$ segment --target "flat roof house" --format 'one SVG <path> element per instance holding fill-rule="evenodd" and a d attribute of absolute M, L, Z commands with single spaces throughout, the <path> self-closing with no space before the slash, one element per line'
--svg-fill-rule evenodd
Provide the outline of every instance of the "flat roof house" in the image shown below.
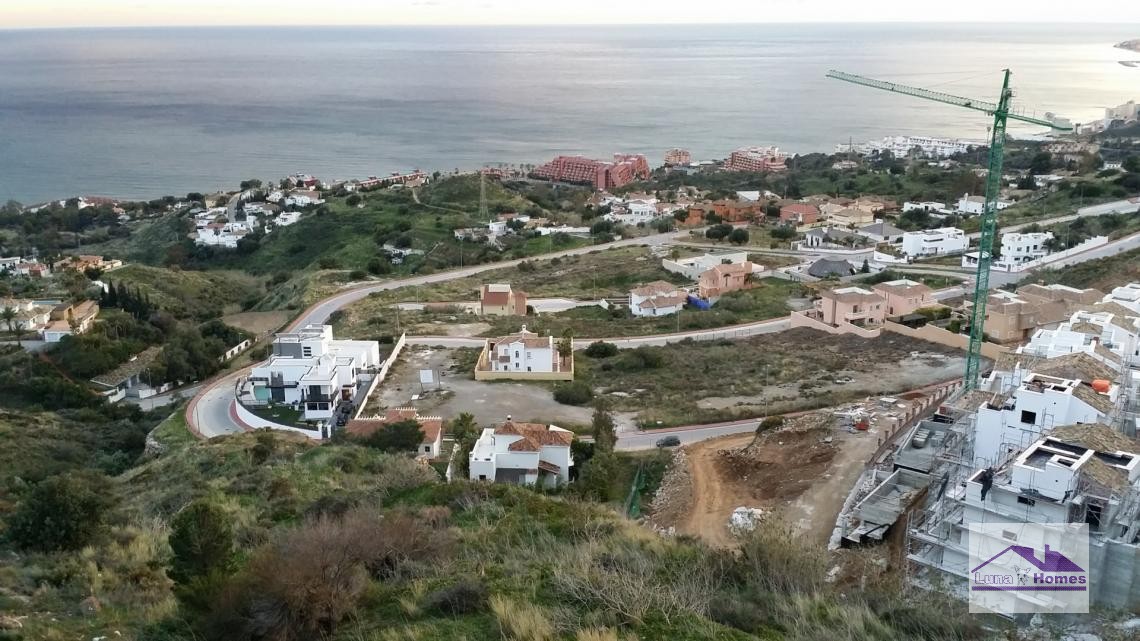
<path fill-rule="evenodd" d="M 469 472 L 471 480 L 478 480 L 531 485 L 540 483 L 544 486 L 551 487 L 567 483 L 570 479 L 570 469 L 574 464 L 570 446 L 574 439 L 574 433 L 554 425 L 514 422 L 509 420 L 495 428 L 485 428 L 469 454 Z"/>
<path fill-rule="evenodd" d="M 914 313 L 918 309 L 939 304 L 933 297 L 933 290 L 924 284 L 904 278 L 880 283 L 873 285 L 872 289 L 885 299 L 887 317 L 903 316 Z"/>
<path fill-rule="evenodd" d="M 815 301 L 815 308 L 819 314 L 822 322 L 836 327 L 844 323 L 860 326 L 876 326 L 882 324 L 886 314 L 886 304 L 883 297 L 876 292 L 855 286 L 820 291 L 820 299 Z"/>

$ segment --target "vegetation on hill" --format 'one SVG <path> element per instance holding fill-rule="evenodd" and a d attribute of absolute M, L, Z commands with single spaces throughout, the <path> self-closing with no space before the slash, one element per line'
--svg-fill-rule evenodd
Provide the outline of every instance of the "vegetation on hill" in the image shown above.
<path fill-rule="evenodd" d="M 853 561 L 854 575 L 829 583 L 827 556 L 773 525 L 743 539 L 739 554 L 711 549 L 692 539 L 665 539 L 568 490 L 549 495 L 514 486 L 441 482 L 435 472 L 406 458 L 351 444 L 314 445 L 305 439 L 266 433 L 238 435 L 201 443 L 168 437 L 166 424 L 156 433 L 163 452 L 106 481 L 105 508 L 90 529 L 72 530 L 84 546 L 63 538 L 55 550 L 43 551 L 9 535 L 0 569 L 6 589 L 0 601 L 20 622 L 19 639 L 58 639 L 122 634 L 123 638 L 278 640 L 509 639 L 520 641 L 658 639 L 736 639 L 955 640 L 981 638 L 981 631 L 959 603 L 932 595 L 906 594 L 874 567 Z M 47 502 L 32 488 L 0 517 L 22 529 L 44 525 L 33 517 Z M 70 502 L 66 514 L 82 516 L 92 497 L 66 476 L 55 483 Z M 865 574 L 875 578 L 860 586 L 848 585 Z"/>
<path fill-rule="evenodd" d="M 265 287 L 257 278 L 238 271 L 195 271 L 163 268 L 137 264 L 130 264 L 106 274 L 101 278 L 104 282 L 137 290 L 146 296 L 156 308 L 169 313 L 176 317 L 206 320 L 253 307 L 264 294 Z"/>
<path fill-rule="evenodd" d="M 1084 262 L 1058 269 L 1046 269 L 1037 271 L 1023 281 L 1024 284 L 1032 283 L 1057 284 L 1080 288 L 1094 288 L 1107 293 L 1116 287 L 1140 280 L 1140 248 L 1108 257 Z"/>

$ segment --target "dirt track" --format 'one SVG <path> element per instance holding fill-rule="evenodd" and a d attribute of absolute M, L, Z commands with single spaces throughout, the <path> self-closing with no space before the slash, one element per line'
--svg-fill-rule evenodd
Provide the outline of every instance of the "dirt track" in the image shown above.
<path fill-rule="evenodd" d="M 713 546 L 726 547 L 733 543 L 727 527 L 728 518 L 734 508 L 752 503 L 751 494 L 748 489 L 722 476 L 717 464 L 718 450 L 744 447 L 754 439 L 751 434 L 718 438 L 687 447 L 692 483 L 691 489 L 693 500 L 687 518 L 676 525 L 678 533 L 698 536 Z"/>

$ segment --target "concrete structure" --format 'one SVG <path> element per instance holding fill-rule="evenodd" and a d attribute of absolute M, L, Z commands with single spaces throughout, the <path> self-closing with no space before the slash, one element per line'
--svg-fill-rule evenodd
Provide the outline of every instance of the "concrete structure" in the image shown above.
<path fill-rule="evenodd" d="M 992 289 L 988 298 L 984 330 L 991 340 L 1000 344 L 1021 342 L 1027 339 L 1038 329 L 1056 326 L 1082 307 L 1091 305 L 1103 296 L 1099 291 L 1091 289 L 1082 290 L 1056 284 L 1047 286 L 1037 285 L 1026 285 L 1013 292 Z M 968 301 L 964 304 L 967 310 L 973 305 Z"/>
<path fill-rule="evenodd" d="M 559 353 L 554 338 L 550 336 L 541 337 L 537 333 L 528 331 L 524 324 L 519 333 L 486 340 L 475 369 L 475 380 L 506 379 L 529 380 L 573 380 L 573 352 L 563 358 Z"/>
<path fill-rule="evenodd" d="M 517 316 L 525 316 L 527 312 L 527 297 L 525 293 L 520 291 L 513 291 L 510 284 L 486 284 L 481 287 L 480 304 L 480 315 Z"/>
<path fill-rule="evenodd" d="M 787 155 L 780 152 L 779 148 L 774 146 L 755 146 L 738 148 L 731 153 L 725 164 L 725 169 L 732 171 L 742 171 L 759 172 L 782 171 L 786 170 L 786 163 Z"/>
<path fill-rule="evenodd" d="M 916 152 L 921 156 L 933 158 L 942 158 L 969 151 L 970 146 L 985 146 L 985 141 L 976 141 L 919 136 L 889 136 L 877 141 L 871 141 L 853 146 L 849 144 L 838 144 L 835 148 L 836 153 L 846 153 L 853 151 L 866 155 L 879 154 L 890 152 L 894 157 L 905 158 Z"/>
<path fill-rule="evenodd" d="M 535 169 L 531 174 L 536 178 L 555 181 L 590 185 L 597 189 L 610 189 L 622 186 L 638 179 L 645 179 L 649 177 L 650 169 L 646 158 L 642 155 L 615 154 L 612 162 L 601 161 L 578 156 L 559 156 Z"/>
<path fill-rule="evenodd" d="M 664 163 L 666 166 L 687 165 L 692 161 L 690 152 L 687 150 L 679 148 L 673 148 L 665 152 L 664 157 Z"/>
<path fill-rule="evenodd" d="M 687 294 L 676 286 L 664 281 L 655 281 L 630 291 L 630 310 L 633 315 L 639 317 L 651 317 L 669 315 L 677 313 L 682 309 L 687 299 Z"/>
<path fill-rule="evenodd" d="M 407 420 L 413 420 L 419 423 L 423 435 L 423 439 L 416 451 L 417 456 L 432 459 L 439 458 L 442 444 L 443 420 L 440 416 L 422 416 L 412 407 L 386 409 L 385 415 L 354 419 L 347 422 L 345 430 L 349 435 L 359 438 L 366 438 L 377 431 L 385 428 L 386 425 Z"/>
<path fill-rule="evenodd" d="M 984 212 L 985 196 L 972 196 L 967 193 L 960 198 L 957 204 L 957 210 L 963 214 L 972 215 L 979 215 Z M 996 209 L 1000 211 L 1010 206 L 1012 203 L 1007 201 L 997 200 Z"/>
<path fill-rule="evenodd" d="M 1075 311 L 1068 321 L 1062 323 L 1055 329 L 1038 329 L 1027 344 L 1018 349 L 1019 353 L 1047 358 L 1077 353 L 1085 353 L 1119 371 L 1125 364 L 1140 362 L 1140 320 L 1137 316 L 1097 310 L 1111 305 L 1098 304 L 1092 310 Z"/>
<path fill-rule="evenodd" d="M 820 298 L 814 301 L 814 307 L 821 321 L 826 324 L 836 326 L 847 324 L 863 327 L 881 325 L 886 315 L 886 303 L 881 295 L 873 291 L 857 286 L 851 286 L 821 291 Z"/>
<path fill-rule="evenodd" d="M 899 279 L 875 284 L 872 286 L 872 290 L 881 296 L 885 305 L 885 317 L 894 317 L 910 315 L 919 309 L 940 305 L 933 297 L 933 289 L 921 283 L 907 279 Z"/>
<path fill-rule="evenodd" d="M 471 450 L 469 457 L 469 474 L 471 480 L 477 480 L 532 485 L 541 483 L 544 487 L 553 487 L 566 484 L 570 479 L 570 471 L 574 464 L 571 447 L 574 437 L 574 433 L 553 425 L 514 422 L 508 417 L 508 421 L 494 428 L 485 428 Z"/>
<path fill-rule="evenodd" d="M 1103 297 L 1102 302 L 1109 303 L 1115 303 L 1133 311 L 1140 315 L 1140 283 L 1129 283 L 1129 284 L 1115 288 L 1108 294 Z"/>
<path fill-rule="evenodd" d="M 951 227 L 944 227 L 939 229 L 908 232 L 903 233 L 901 249 L 903 253 L 910 258 L 934 256 L 964 252 L 969 246 L 969 239 L 966 233 L 959 229 Z"/>
<path fill-rule="evenodd" d="M 698 297 L 713 303 L 725 294 L 744 289 L 749 286 L 754 267 L 753 263 L 746 260 L 745 262 L 716 265 L 702 273 L 698 279 Z"/>
<path fill-rule="evenodd" d="M 940 213 L 946 210 L 946 203 L 931 201 L 926 201 L 922 202 L 904 202 L 902 206 L 902 212 L 905 213 L 913 211 L 921 211 L 929 213 Z"/>
<path fill-rule="evenodd" d="M 727 251 L 723 252 L 710 252 L 697 257 L 681 258 L 676 260 L 662 259 L 662 266 L 666 271 L 679 274 L 690 280 L 697 280 L 702 273 L 717 265 L 724 264 L 742 264 L 748 261 L 748 253 L 744 251 Z"/>
<path fill-rule="evenodd" d="M 297 331 L 277 334 L 272 345 L 272 354 L 268 360 L 253 368 L 248 379 L 252 398 L 250 402 L 267 404 L 278 403 L 291 405 L 302 410 L 302 416 L 304 421 L 326 421 L 332 418 L 339 402 L 353 400 L 359 386 L 370 380 L 368 373 L 380 365 L 379 344 L 375 341 L 334 340 L 331 326 L 312 324 Z"/>
<path fill-rule="evenodd" d="M 93 325 L 100 310 L 98 303 L 94 301 L 85 301 L 76 304 L 62 303 L 52 309 L 49 322 L 42 330 L 43 341 L 50 343 L 59 342 L 63 337 L 87 332 Z"/>
<path fill-rule="evenodd" d="M 792 203 L 781 207 L 779 218 L 782 222 L 798 226 L 815 224 L 819 219 L 820 215 L 819 208 L 814 205 L 806 203 Z"/>

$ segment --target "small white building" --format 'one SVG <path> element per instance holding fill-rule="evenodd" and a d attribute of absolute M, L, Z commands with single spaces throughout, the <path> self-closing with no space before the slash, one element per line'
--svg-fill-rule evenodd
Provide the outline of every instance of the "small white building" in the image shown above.
<path fill-rule="evenodd" d="M 630 310 L 633 315 L 639 317 L 650 317 L 670 315 L 678 313 L 683 307 L 687 299 L 687 294 L 676 286 L 664 281 L 655 281 L 630 291 Z"/>
<path fill-rule="evenodd" d="M 905 213 L 913 211 L 921 211 L 931 213 L 938 213 L 944 211 L 946 207 L 945 203 L 929 201 L 923 202 L 904 202 L 902 206 L 902 212 Z"/>
<path fill-rule="evenodd" d="M 528 331 L 524 324 L 519 333 L 488 340 L 485 349 L 488 353 L 491 372 L 540 372 L 545 373 L 558 371 L 559 358 L 553 336 L 540 336 L 536 333 Z"/>
<path fill-rule="evenodd" d="M 968 193 L 958 200 L 957 208 L 960 213 L 971 215 L 979 215 L 983 213 L 985 205 L 985 196 L 972 196 Z M 1010 206 L 1012 203 L 998 199 L 995 210 L 1000 211 Z"/>
<path fill-rule="evenodd" d="M 1023 233 L 1012 232 L 1001 235 L 1001 254 L 999 262 L 1015 267 L 1024 263 L 1046 257 L 1050 252 L 1046 247 L 1046 243 L 1054 238 L 1053 232 L 1045 232 Z"/>
<path fill-rule="evenodd" d="M 730 252 L 715 252 L 693 257 L 672 260 L 667 258 L 662 260 L 662 267 L 669 272 L 680 274 L 694 281 L 698 279 L 701 274 L 718 265 L 725 264 L 742 264 L 749 261 L 747 251 Z"/>
<path fill-rule="evenodd" d="M 573 432 L 552 425 L 512 422 L 508 416 L 508 421 L 494 428 L 485 428 L 469 454 L 469 474 L 471 480 L 478 480 L 531 485 L 539 483 L 548 488 L 568 483 L 570 479 L 570 469 L 574 464 L 571 447 L 574 437 Z"/>
<path fill-rule="evenodd" d="M 940 229 L 907 232 L 902 235 L 902 252 L 910 258 L 934 256 L 964 252 L 969 246 L 969 240 L 967 234 L 962 230 L 951 227 L 938 228 Z"/>
<path fill-rule="evenodd" d="M 370 372 L 380 365 L 379 344 L 375 341 L 334 340 L 331 325 L 308 325 L 298 331 L 277 334 L 272 345 L 272 354 L 268 360 L 252 369 L 248 380 L 254 401 L 258 402 L 291 404 L 303 410 L 303 421 L 331 420 L 339 402 L 353 399 L 359 385 L 367 380 Z"/>

